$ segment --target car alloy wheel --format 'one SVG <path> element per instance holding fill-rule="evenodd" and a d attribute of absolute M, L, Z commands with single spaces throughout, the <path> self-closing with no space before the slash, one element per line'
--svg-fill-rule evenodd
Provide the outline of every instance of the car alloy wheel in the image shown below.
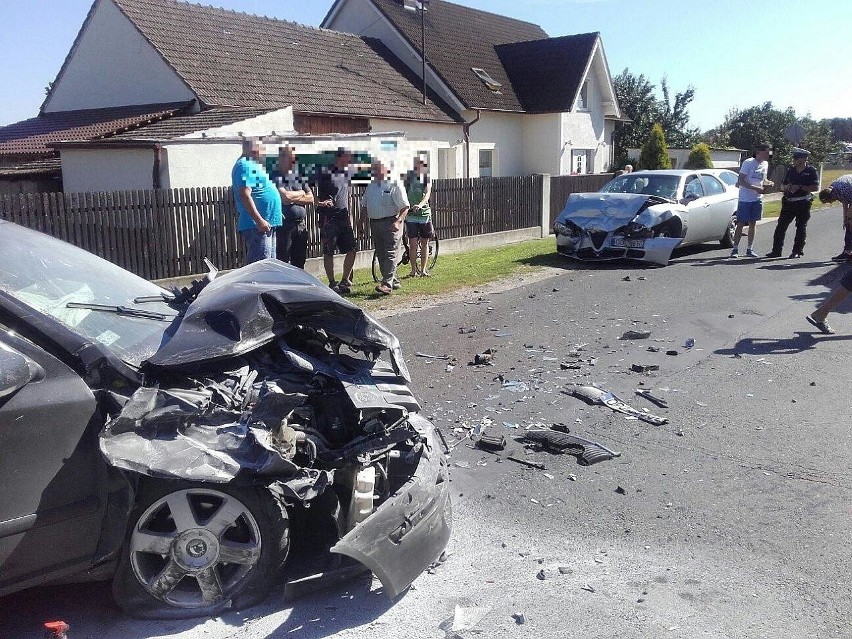
<path fill-rule="evenodd" d="M 202 485 L 180 482 L 148 480 L 140 492 L 135 509 L 130 518 L 124 551 L 115 577 L 113 591 L 119 604 L 133 615 L 151 618 L 185 618 L 213 615 L 232 607 L 244 607 L 261 601 L 277 577 L 289 550 L 288 517 L 282 501 L 271 489 L 262 486 Z"/>
<path fill-rule="evenodd" d="M 233 496 L 212 489 L 191 489 L 174 492 L 155 501 L 140 517 L 130 539 L 130 559 L 134 574 L 144 589 L 153 596 L 173 606 L 194 608 L 215 605 L 237 590 L 248 573 L 260 558 L 262 542 L 258 523 L 247 507 Z"/>

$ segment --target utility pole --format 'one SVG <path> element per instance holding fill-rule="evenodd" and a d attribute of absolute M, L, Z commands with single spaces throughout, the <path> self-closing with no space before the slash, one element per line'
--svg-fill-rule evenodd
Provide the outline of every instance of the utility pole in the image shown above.
<path fill-rule="evenodd" d="M 426 57 L 425 22 L 425 13 L 428 7 L 429 0 L 420 0 L 421 30 L 421 57 L 422 67 L 421 71 L 422 81 L 422 95 L 424 107 L 427 103 L 426 94 L 427 83 L 426 78 Z"/>

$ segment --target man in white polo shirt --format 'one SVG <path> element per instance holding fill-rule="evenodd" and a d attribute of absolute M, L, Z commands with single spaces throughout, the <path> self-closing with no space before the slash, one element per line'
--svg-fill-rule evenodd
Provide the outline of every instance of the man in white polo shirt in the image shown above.
<path fill-rule="evenodd" d="M 385 295 L 391 294 L 393 289 L 400 286 L 396 274 L 397 254 L 402 237 L 402 230 L 410 205 L 405 191 L 398 183 L 389 178 L 389 172 L 380 160 L 375 160 L 371 166 L 373 179 L 362 196 L 360 221 L 363 226 L 369 218 L 372 239 L 382 275 L 382 280 L 375 290 Z"/>

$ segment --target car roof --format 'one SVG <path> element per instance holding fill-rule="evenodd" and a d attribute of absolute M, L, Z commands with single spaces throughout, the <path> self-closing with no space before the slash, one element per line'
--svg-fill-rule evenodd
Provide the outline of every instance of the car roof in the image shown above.
<path fill-rule="evenodd" d="M 703 171 L 709 171 L 709 169 L 664 169 L 660 170 L 640 170 L 625 174 L 623 175 L 653 175 L 670 176 L 681 177 L 688 174 L 699 173 Z"/>

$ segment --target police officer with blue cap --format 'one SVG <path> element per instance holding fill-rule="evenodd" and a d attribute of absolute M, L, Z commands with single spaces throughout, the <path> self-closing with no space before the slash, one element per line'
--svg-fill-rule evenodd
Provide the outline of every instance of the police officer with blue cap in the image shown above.
<path fill-rule="evenodd" d="M 789 258 L 801 258 L 803 254 L 806 238 L 806 228 L 810 215 L 811 204 L 814 198 L 813 193 L 819 189 L 819 177 L 815 168 L 807 162 L 809 151 L 794 147 L 792 151 L 793 165 L 787 170 L 783 183 L 782 206 L 774 235 L 772 251 L 765 256 L 769 258 L 781 258 L 786 231 L 792 221 L 796 221 L 796 229 L 792 252 Z"/>

